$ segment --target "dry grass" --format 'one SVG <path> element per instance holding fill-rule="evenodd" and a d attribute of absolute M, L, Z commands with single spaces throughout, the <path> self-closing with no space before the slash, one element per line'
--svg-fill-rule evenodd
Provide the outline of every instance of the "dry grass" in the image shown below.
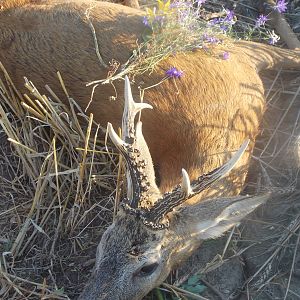
<path fill-rule="evenodd" d="M 300 299 L 299 278 L 299 256 L 300 250 L 299 246 L 300 232 L 300 186 L 299 181 L 300 151 L 300 96 L 299 77 L 295 79 L 299 73 L 280 71 L 276 74 L 264 74 L 263 78 L 266 87 L 267 105 L 266 113 L 263 121 L 261 134 L 258 136 L 252 162 L 244 191 L 250 194 L 254 194 L 266 184 L 281 189 L 265 206 L 261 208 L 238 228 L 232 230 L 225 241 L 223 249 L 215 250 L 217 254 L 205 264 L 199 265 L 198 270 L 192 270 L 205 275 L 213 270 L 219 273 L 224 272 L 223 279 L 232 269 L 231 263 L 235 263 L 236 259 L 244 261 L 245 278 L 239 288 L 235 296 L 239 299 L 241 290 L 247 299 L 275 299 Z M 205 295 L 209 300 L 213 295 L 217 299 L 227 299 L 228 295 L 223 295 L 218 282 L 213 280 L 212 284 L 204 280 L 203 283 L 209 288 Z M 226 281 L 230 285 L 231 277 Z"/>
<path fill-rule="evenodd" d="M 283 299 L 300 299 L 297 275 L 297 267 L 299 263 L 300 209 L 299 197 L 300 193 L 299 175 L 300 167 L 300 124 L 299 120 L 300 114 L 300 80 L 299 73 L 278 71 L 278 73 L 274 73 L 271 80 L 264 75 L 264 85 L 269 86 L 267 90 L 267 109 L 262 126 L 263 130 L 258 138 L 253 158 L 252 175 L 267 174 L 271 183 L 286 191 L 282 195 L 278 194 L 257 215 L 257 224 L 253 223 L 250 227 L 245 229 L 244 239 L 253 239 L 254 243 L 250 242 L 247 246 L 253 247 L 246 256 L 251 265 L 257 264 L 255 271 L 251 273 L 244 286 L 249 293 L 258 297 L 275 294 L 278 298 L 281 290 Z M 247 185 L 251 186 L 251 179 Z"/>
<path fill-rule="evenodd" d="M 184 5 L 185 1 L 177 1 L 183 5 L 173 7 L 165 1 L 160 1 L 165 4 L 161 6 L 155 1 L 150 1 L 142 7 L 147 10 L 145 17 L 147 21 L 144 27 L 143 40 L 137 45 L 130 58 L 124 64 L 120 65 L 116 62 L 116 66 L 112 66 L 112 70 L 105 79 L 96 80 L 88 83 L 88 86 L 98 84 L 105 84 L 110 83 L 127 75 L 133 78 L 138 75 L 146 73 L 152 73 L 159 62 L 178 53 L 183 52 L 195 51 L 201 49 L 209 56 L 214 56 L 219 59 L 223 51 L 215 47 L 220 44 L 231 46 L 231 40 L 227 37 L 231 35 L 231 29 L 234 21 L 225 21 L 227 13 L 224 9 L 213 16 L 207 15 L 205 10 L 201 6 L 197 6 L 195 1 L 189 5 Z M 106 66 L 98 50 L 98 43 L 92 22 L 89 17 L 89 10 L 86 14 L 88 22 L 93 34 L 97 56 L 101 65 Z M 206 21 L 210 18 L 216 18 L 218 17 L 225 20 L 213 25 Z M 216 39 L 216 42 L 207 41 L 207 37 Z M 222 28 L 222 25 L 228 28 L 225 32 Z"/>
<path fill-rule="evenodd" d="M 5 74 L 6 82 L 0 82 L 0 124 L 2 129 L 0 133 L 1 144 L 0 151 L 0 195 L 1 199 L 0 220 L 0 247 L 2 255 L 0 262 L 2 288 L 0 292 L 0 298 L 11 299 L 39 298 L 44 299 L 67 299 L 66 293 L 71 296 L 76 294 L 89 274 L 82 271 L 89 260 L 89 248 L 93 258 L 95 251 L 95 246 L 107 224 L 111 222 L 113 209 L 118 167 L 116 160 L 118 156 L 105 146 L 103 130 L 94 123 L 92 115 L 86 116 L 66 93 L 70 105 L 68 109 L 48 86 L 49 97 L 40 94 L 31 82 L 27 80 L 28 95 L 21 96 L 1 65 L 1 72 Z M 81 261 L 85 262 L 81 266 L 76 262 Z"/>

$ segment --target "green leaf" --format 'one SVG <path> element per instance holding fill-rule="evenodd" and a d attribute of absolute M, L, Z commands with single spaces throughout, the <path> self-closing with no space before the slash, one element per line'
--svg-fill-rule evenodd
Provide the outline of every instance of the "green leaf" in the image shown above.
<path fill-rule="evenodd" d="M 155 289 L 155 295 L 156 293 L 157 300 L 165 300 L 165 298 L 163 292 L 158 288 Z"/>
<path fill-rule="evenodd" d="M 187 282 L 187 286 L 188 284 L 189 286 L 197 284 L 199 281 L 199 277 L 196 275 L 194 275 L 190 277 Z"/>
<path fill-rule="evenodd" d="M 186 282 L 181 285 L 181 288 L 192 293 L 197 294 L 201 294 L 206 288 L 206 286 L 202 285 L 201 282 L 201 275 L 197 274 L 191 276 Z"/>
<path fill-rule="evenodd" d="M 144 42 L 146 42 L 150 40 L 151 40 L 153 32 L 154 31 L 150 28 L 145 28 L 144 32 L 142 34 L 142 38 Z"/>
<path fill-rule="evenodd" d="M 193 286 L 187 286 L 186 290 L 190 292 L 195 294 L 199 294 L 203 292 L 204 291 L 206 287 L 200 284 Z"/>

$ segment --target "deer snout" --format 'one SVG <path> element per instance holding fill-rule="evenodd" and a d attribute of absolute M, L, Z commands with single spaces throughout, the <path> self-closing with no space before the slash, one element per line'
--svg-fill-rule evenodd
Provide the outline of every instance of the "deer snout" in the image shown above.
<path fill-rule="evenodd" d="M 77 300 L 141 300 L 141 291 L 135 291 L 135 287 L 131 286 L 130 278 L 127 278 L 126 273 L 123 268 L 114 267 L 113 263 L 105 262 L 105 263 L 97 266 L 97 267 L 83 291 Z"/>
<path fill-rule="evenodd" d="M 120 278 L 120 274 L 116 271 L 112 265 L 110 269 L 108 263 L 104 262 L 105 263 L 99 265 L 99 267 L 95 270 L 88 283 L 79 297 L 78 300 L 102 300 L 115 299 L 119 300 L 123 299 L 121 291 L 121 285 L 117 279 Z"/>

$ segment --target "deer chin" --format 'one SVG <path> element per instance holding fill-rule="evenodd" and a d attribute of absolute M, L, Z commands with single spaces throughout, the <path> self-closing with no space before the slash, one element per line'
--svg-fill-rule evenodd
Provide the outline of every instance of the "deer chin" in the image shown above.
<path fill-rule="evenodd" d="M 100 274 L 98 272 L 93 275 L 90 282 L 85 288 L 81 295 L 79 296 L 78 300 L 109 300 L 113 299 L 126 300 L 140 300 L 145 296 L 153 289 L 153 285 L 158 286 L 166 278 L 168 274 L 165 277 L 153 282 L 148 280 L 148 283 L 144 283 L 142 287 L 136 287 L 132 288 L 132 282 L 128 281 L 123 282 L 119 286 L 118 283 L 112 286 L 111 282 L 115 281 L 115 278 L 108 278 L 104 273 Z M 115 274 L 121 279 L 122 279 L 122 274 Z M 108 279 L 109 281 L 107 284 L 103 285 L 102 282 L 107 282 Z M 141 285 L 141 282 L 138 283 Z"/>

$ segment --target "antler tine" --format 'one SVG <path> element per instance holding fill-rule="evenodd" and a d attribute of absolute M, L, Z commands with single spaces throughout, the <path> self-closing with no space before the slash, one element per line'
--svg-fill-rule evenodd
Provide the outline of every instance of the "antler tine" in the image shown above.
<path fill-rule="evenodd" d="M 112 124 L 108 123 L 107 129 L 110 137 L 114 144 L 120 152 L 121 154 L 124 158 L 126 162 L 127 168 L 126 172 L 127 178 L 127 189 L 128 187 L 127 194 L 127 198 L 132 200 L 133 202 L 133 199 L 139 199 L 140 195 L 140 188 L 138 184 L 137 174 L 136 170 L 136 166 L 132 163 L 132 158 L 129 153 L 130 145 L 129 145 L 122 140 L 117 134 L 113 128 Z M 138 206 L 133 206 L 132 202 L 131 205 L 134 209 Z"/>
<path fill-rule="evenodd" d="M 190 182 L 190 179 L 188 174 L 185 169 L 182 169 L 182 182 L 181 187 L 183 192 L 186 196 L 187 197 L 193 192 L 192 189 Z"/>
<path fill-rule="evenodd" d="M 247 139 L 229 161 L 222 166 L 208 173 L 201 176 L 195 180 L 191 183 L 188 175 L 186 171 L 182 168 L 182 173 L 183 177 L 181 186 L 177 186 L 171 193 L 166 193 L 162 198 L 157 201 L 154 205 L 148 212 L 144 214 L 143 219 L 144 223 L 150 226 L 154 229 L 161 229 L 166 227 L 167 225 L 159 223 L 164 218 L 166 214 L 173 210 L 176 207 L 195 195 L 198 194 L 207 188 L 220 179 L 232 169 L 240 158 L 246 149 L 249 143 Z"/>
<path fill-rule="evenodd" d="M 108 133 L 113 142 L 125 159 L 127 168 L 126 172 L 127 182 L 127 197 L 129 200 L 129 205 L 131 210 L 137 208 L 140 202 L 147 200 L 150 193 L 156 193 L 160 194 L 155 182 L 155 175 L 151 155 L 142 133 L 142 123 L 138 121 L 135 129 L 135 115 L 144 108 L 152 108 L 151 105 L 144 103 L 136 103 L 133 99 L 129 79 L 125 76 L 125 102 L 122 123 L 122 139 L 117 135 L 110 123 L 108 123 Z"/>
<path fill-rule="evenodd" d="M 200 176 L 197 180 L 193 181 L 192 186 L 193 193 L 197 194 L 209 187 L 210 185 L 220 179 L 229 172 L 231 171 L 243 154 L 247 148 L 249 144 L 250 140 L 246 140 L 241 146 L 238 151 L 234 154 L 230 160 L 222 166 L 214 170 L 207 174 Z"/>
<path fill-rule="evenodd" d="M 125 90 L 124 94 L 125 100 L 123 115 L 122 122 L 122 136 L 123 140 L 127 143 L 132 143 L 135 138 L 135 133 L 134 122 L 136 114 L 142 110 L 142 109 L 147 108 L 151 109 L 153 108 L 150 104 L 144 103 L 136 103 L 133 99 L 132 93 L 131 90 L 130 82 L 127 76 L 125 76 Z"/>

